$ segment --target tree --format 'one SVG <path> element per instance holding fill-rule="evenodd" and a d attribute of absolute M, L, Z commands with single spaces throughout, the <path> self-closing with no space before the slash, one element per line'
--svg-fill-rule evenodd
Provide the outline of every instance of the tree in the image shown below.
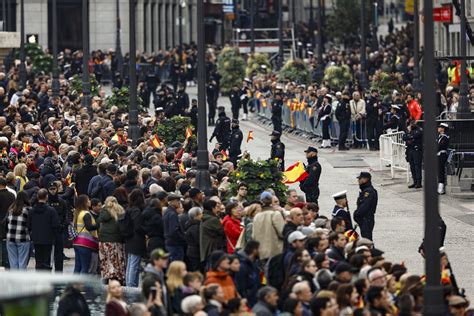
<path fill-rule="evenodd" d="M 82 74 L 77 74 L 68 80 L 70 81 L 71 93 L 73 95 L 80 95 L 82 92 Z M 100 88 L 100 86 L 94 74 L 90 74 L 90 79 L 89 77 L 90 85 L 90 94 L 93 98 L 93 96 L 98 96 Z"/>
<path fill-rule="evenodd" d="M 181 116 L 174 116 L 170 119 L 163 121 L 155 127 L 154 133 L 157 134 L 161 142 L 165 144 L 168 148 L 172 143 L 176 141 L 180 142 L 184 142 L 187 128 L 193 129 L 190 118 Z M 194 136 L 191 137 L 194 138 Z"/>
<path fill-rule="evenodd" d="M 371 84 L 371 88 L 374 88 L 378 90 L 381 97 L 384 98 L 391 95 L 394 90 L 401 91 L 403 79 L 402 75 L 399 73 L 388 73 L 378 69 L 372 78 Z"/>
<path fill-rule="evenodd" d="M 349 68 L 346 64 L 342 66 L 330 66 L 325 69 L 324 73 L 324 77 L 323 81 L 328 82 L 330 87 L 335 90 L 342 90 L 347 83 L 352 80 L 352 76 Z"/>
<path fill-rule="evenodd" d="M 326 32 L 325 36 L 329 38 L 336 38 L 342 40 L 347 40 L 352 37 L 358 37 L 360 34 L 360 12 L 361 0 L 332 0 L 333 11 L 327 18 Z M 373 13 L 373 1 L 365 0 L 365 5 L 366 9 L 365 12 L 366 26 L 365 28 L 367 35 L 369 31 L 369 25 L 371 22 Z"/>
<path fill-rule="evenodd" d="M 227 93 L 231 90 L 234 85 L 240 86 L 245 76 L 245 62 L 243 58 L 240 54 L 239 49 L 236 47 L 226 46 L 221 52 L 218 57 L 217 62 L 217 72 L 221 75 L 220 86 L 222 92 Z"/>
<path fill-rule="evenodd" d="M 300 59 L 292 59 L 287 62 L 280 71 L 279 75 L 280 81 L 285 80 L 293 81 L 300 84 L 309 84 L 311 80 L 311 74 L 307 64 Z"/>
<path fill-rule="evenodd" d="M 258 53 L 254 53 L 248 58 L 247 63 L 246 72 L 246 76 L 250 78 L 254 76 L 255 75 L 261 74 L 265 75 L 270 73 L 272 72 L 272 68 L 267 54 Z"/>
<path fill-rule="evenodd" d="M 123 86 L 123 87 L 119 89 L 117 88 L 113 88 L 112 92 L 113 92 L 111 96 L 107 97 L 105 104 L 107 109 L 109 109 L 113 106 L 117 106 L 121 112 L 128 112 L 129 108 L 130 100 L 130 94 L 129 87 L 127 86 Z M 137 94 L 137 106 L 139 111 L 142 110 L 142 105 L 143 101 Z"/>

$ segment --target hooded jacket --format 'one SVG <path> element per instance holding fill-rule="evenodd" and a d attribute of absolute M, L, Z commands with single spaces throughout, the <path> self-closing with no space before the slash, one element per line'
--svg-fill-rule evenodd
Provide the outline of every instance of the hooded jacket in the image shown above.
<path fill-rule="evenodd" d="M 28 218 L 28 228 L 30 232 L 31 236 L 31 240 L 36 244 L 41 245 L 53 245 L 55 240 L 55 236 L 58 232 L 60 228 L 60 223 L 58 214 L 54 208 L 44 203 L 39 202 L 31 209 Z"/>
<path fill-rule="evenodd" d="M 224 271 L 219 271 L 211 270 L 206 273 L 206 278 L 205 285 L 212 284 L 217 284 L 221 286 L 223 290 L 226 302 L 234 298 L 238 297 L 238 293 L 232 278 L 228 273 Z"/>
<path fill-rule="evenodd" d="M 199 240 L 200 244 L 200 255 L 201 261 L 205 261 L 212 252 L 216 250 L 221 250 L 225 249 L 225 242 L 226 238 L 225 236 L 224 229 L 219 218 L 210 211 L 204 210 L 202 222 L 200 226 Z"/>

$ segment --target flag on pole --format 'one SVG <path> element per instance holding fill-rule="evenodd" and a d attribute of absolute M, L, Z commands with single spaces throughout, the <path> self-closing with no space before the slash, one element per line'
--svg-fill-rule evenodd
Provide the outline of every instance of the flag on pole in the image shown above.
<path fill-rule="evenodd" d="M 65 185 L 68 186 L 72 183 L 72 172 L 70 171 L 67 175 L 65 179 Z"/>
<path fill-rule="evenodd" d="M 190 127 L 188 127 L 186 128 L 185 137 L 186 139 L 190 138 L 193 134 L 192 135 L 192 131 Z"/>
<path fill-rule="evenodd" d="M 253 133 L 253 131 L 249 131 L 248 134 L 246 141 L 247 144 L 250 140 L 254 140 Z"/>
<path fill-rule="evenodd" d="M 302 162 L 298 160 L 298 162 L 288 167 L 283 173 L 283 179 L 284 177 L 283 183 L 288 184 L 299 182 L 307 178 L 308 174 L 305 169 Z"/>
<path fill-rule="evenodd" d="M 159 135 L 154 135 L 150 138 L 150 142 L 153 148 L 161 148 L 162 146 L 162 144 L 158 136 Z"/>

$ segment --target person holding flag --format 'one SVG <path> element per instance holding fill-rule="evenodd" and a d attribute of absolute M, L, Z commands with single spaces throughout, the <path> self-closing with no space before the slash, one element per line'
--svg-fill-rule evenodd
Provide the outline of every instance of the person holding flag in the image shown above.
<path fill-rule="evenodd" d="M 279 162 L 280 170 L 283 171 L 285 170 L 284 163 L 285 149 L 285 145 L 281 142 L 280 137 L 281 139 L 281 132 L 275 130 L 270 134 L 272 143 L 271 150 L 270 159 L 273 160 L 278 160 Z"/>
<path fill-rule="evenodd" d="M 306 172 L 308 173 L 308 177 L 300 182 L 300 189 L 305 193 L 306 197 L 306 202 L 311 202 L 318 203 L 319 193 L 320 195 L 319 185 L 319 181 L 322 169 L 322 168 L 318 161 L 318 151 L 315 147 L 309 146 L 307 150 L 305 151 L 308 163 L 308 165 L 306 168 Z"/>
<path fill-rule="evenodd" d="M 229 155 L 229 160 L 235 164 L 233 165 L 236 165 L 238 159 L 242 152 L 241 151 L 241 146 L 243 139 L 243 134 L 239 126 L 239 122 L 237 119 L 233 119 L 232 122 L 232 129 L 230 142 Z M 249 139 L 247 137 L 247 143 Z"/>

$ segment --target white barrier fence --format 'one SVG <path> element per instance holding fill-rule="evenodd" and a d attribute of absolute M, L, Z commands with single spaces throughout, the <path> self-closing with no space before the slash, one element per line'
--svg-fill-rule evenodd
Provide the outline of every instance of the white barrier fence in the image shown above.
<path fill-rule="evenodd" d="M 394 133 L 384 134 L 380 136 L 379 140 L 380 150 L 380 169 L 384 168 L 383 167 L 384 163 L 388 163 L 390 167 L 391 171 L 391 178 L 393 179 L 395 176 L 395 170 L 405 171 L 406 173 L 407 182 L 409 182 L 410 170 L 408 162 L 406 160 L 406 148 L 405 143 L 403 139 L 404 132 L 396 132 Z"/>

